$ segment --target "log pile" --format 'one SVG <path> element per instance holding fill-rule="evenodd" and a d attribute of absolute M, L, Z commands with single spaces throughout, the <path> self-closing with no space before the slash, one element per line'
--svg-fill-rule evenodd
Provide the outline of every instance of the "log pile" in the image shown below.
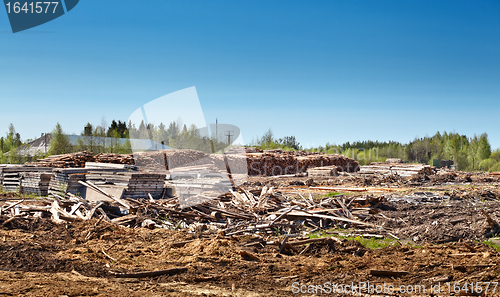
<path fill-rule="evenodd" d="M 208 164 L 213 165 L 213 163 L 208 154 L 200 151 L 192 150 L 185 149 L 185 150 L 174 149 L 172 150 L 167 150 L 163 151 L 168 165 L 167 169 L 173 169 L 179 167 L 189 166 L 206 165 Z"/>
<path fill-rule="evenodd" d="M 134 153 L 133 157 L 136 165 L 140 170 L 154 172 L 164 172 L 168 169 L 164 151 L 157 151 L 153 152 L 140 152 Z"/>
<path fill-rule="evenodd" d="M 81 152 L 59 155 L 55 155 L 48 157 L 44 159 L 38 159 L 36 165 L 44 167 L 61 168 L 81 168 L 85 167 L 85 162 L 94 162 L 95 159 L 92 153 L 85 151 Z"/>
<path fill-rule="evenodd" d="M 374 165 L 360 166 L 360 174 L 367 175 L 379 174 L 382 175 L 398 175 L 402 177 L 409 177 L 415 175 L 433 175 L 437 172 L 436 168 L 428 165 L 422 164 L 410 164 L 388 163 L 371 163 Z"/>
<path fill-rule="evenodd" d="M 53 173 L 43 172 L 22 172 L 21 186 L 22 192 L 28 194 L 35 194 L 39 196 L 47 196 L 48 194 L 49 184 Z"/>
<path fill-rule="evenodd" d="M 214 165 L 208 154 L 200 151 L 184 149 L 173 149 L 171 150 L 165 150 L 150 152 L 142 152 L 134 153 L 133 156 L 136 166 L 143 170 L 153 172 L 162 172 L 179 167 L 203 165 Z"/>
<path fill-rule="evenodd" d="M 251 153 L 247 154 L 247 165 L 249 175 L 261 175 L 268 176 L 294 174 L 307 171 L 307 169 L 315 167 L 332 166 L 336 166 L 338 171 L 349 172 L 355 172 L 359 170 L 359 162 L 341 155 L 327 155 L 319 153 L 299 152 L 283 152 L 281 153 Z"/>
<path fill-rule="evenodd" d="M 97 155 L 96 155 L 93 162 L 104 163 L 123 164 L 134 165 L 134 156 L 131 154 L 119 154 L 105 153 L 101 153 Z"/>

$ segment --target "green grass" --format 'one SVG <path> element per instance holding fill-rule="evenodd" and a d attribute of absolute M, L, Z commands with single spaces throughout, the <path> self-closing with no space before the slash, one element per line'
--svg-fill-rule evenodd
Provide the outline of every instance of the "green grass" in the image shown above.
<path fill-rule="evenodd" d="M 484 243 L 484 244 L 489 246 L 493 248 L 498 252 L 500 252 L 500 244 L 498 244 L 488 240 L 482 242 Z"/>
<path fill-rule="evenodd" d="M 341 240 L 345 239 L 349 241 L 357 241 L 365 247 L 369 249 L 379 249 L 384 248 L 389 246 L 400 245 L 396 240 L 389 238 L 366 238 L 359 236 L 344 236 L 333 234 L 326 234 L 321 231 L 317 231 L 310 234 L 309 237 L 310 238 L 335 237 Z M 341 232 L 349 232 L 346 230 L 341 230 Z"/>
<path fill-rule="evenodd" d="M 327 197 L 331 197 L 339 195 L 349 196 L 350 195 L 354 195 L 357 193 L 343 192 L 331 192 L 325 195 Z"/>

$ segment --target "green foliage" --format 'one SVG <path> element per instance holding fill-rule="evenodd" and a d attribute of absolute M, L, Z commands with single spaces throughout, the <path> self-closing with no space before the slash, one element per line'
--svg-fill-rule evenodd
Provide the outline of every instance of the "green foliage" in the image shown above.
<path fill-rule="evenodd" d="M 9 126 L 7 134 L 5 138 L 3 137 L 0 138 L 0 163 L 13 163 L 13 164 L 21 162 L 21 158 L 18 155 L 16 149 L 22 145 L 22 142 L 20 134 L 16 132 L 16 131 L 12 122 Z"/>
<path fill-rule="evenodd" d="M 481 163 L 479 165 L 479 169 L 483 171 L 494 171 L 496 170 L 492 170 L 497 167 L 498 163 L 499 164 L 497 160 L 491 158 L 481 161 Z"/>
<path fill-rule="evenodd" d="M 301 144 L 297 141 L 295 136 L 286 136 L 282 138 L 276 139 L 271 129 L 269 129 L 261 138 L 259 138 L 251 144 L 263 150 L 268 149 L 282 149 L 286 151 L 302 150 Z"/>
<path fill-rule="evenodd" d="M 49 149 L 48 154 L 51 155 L 56 155 L 68 153 L 72 151 L 72 147 L 70 143 L 69 139 L 64 133 L 60 124 L 58 122 L 51 134 L 52 138 Z"/>

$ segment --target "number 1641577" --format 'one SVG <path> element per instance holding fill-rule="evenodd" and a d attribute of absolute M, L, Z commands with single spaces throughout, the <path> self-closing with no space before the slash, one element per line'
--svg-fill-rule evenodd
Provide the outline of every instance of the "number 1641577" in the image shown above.
<path fill-rule="evenodd" d="M 22 6 L 20 2 L 8 2 L 5 4 L 7 8 L 7 11 L 10 15 L 11 12 L 16 14 L 21 13 L 38 13 L 36 14 L 45 13 L 56 13 L 56 9 L 59 3 L 60 2 L 29 2 L 31 3 L 25 2 Z"/>

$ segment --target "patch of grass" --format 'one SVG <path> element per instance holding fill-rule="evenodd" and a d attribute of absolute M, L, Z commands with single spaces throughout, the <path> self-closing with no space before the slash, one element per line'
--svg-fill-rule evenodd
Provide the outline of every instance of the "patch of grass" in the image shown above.
<path fill-rule="evenodd" d="M 346 196 L 355 195 L 355 193 L 345 192 L 331 192 L 327 194 L 324 196 L 329 197 L 333 197 L 338 195 L 342 195 Z"/>
<path fill-rule="evenodd" d="M 367 238 L 359 236 L 345 236 L 333 234 L 329 234 L 325 233 L 321 230 L 320 230 L 309 234 L 309 238 L 320 238 L 335 237 L 341 240 L 356 241 L 360 242 L 364 246 L 369 249 L 379 249 L 395 245 L 400 245 L 396 240 L 389 238 Z M 349 232 L 346 230 L 341 230 L 341 232 Z"/>
<path fill-rule="evenodd" d="M 498 244 L 488 240 L 484 241 L 483 240 L 483 244 L 487 245 L 493 248 L 498 252 L 500 252 L 500 244 Z"/>
<path fill-rule="evenodd" d="M 394 240 L 389 238 L 379 238 L 381 239 L 375 238 L 366 238 L 358 236 L 356 237 L 349 237 L 346 239 L 357 241 L 367 248 L 372 249 L 379 249 L 394 245 L 398 245 L 397 241 Z"/>

